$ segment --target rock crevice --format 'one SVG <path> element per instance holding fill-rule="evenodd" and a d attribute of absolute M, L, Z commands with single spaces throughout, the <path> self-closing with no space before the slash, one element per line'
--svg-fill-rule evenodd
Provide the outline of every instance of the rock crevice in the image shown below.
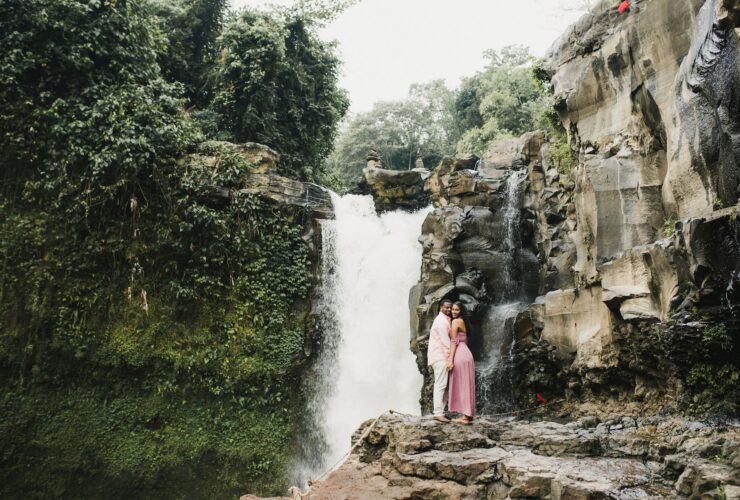
<path fill-rule="evenodd" d="M 644 498 L 703 498 L 723 492 L 730 499 L 740 491 L 740 435 L 736 427 L 713 426 L 685 420 L 613 416 L 603 419 L 588 415 L 568 424 L 543 421 L 517 421 L 478 419 L 471 427 L 439 423 L 428 417 L 413 417 L 396 414 L 384 414 L 346 462 L 326 480 L 313 486 L 305 498 L 404 498 L 467 499 L 543 498 L 554 499 L 595 498 L 625 499 Z M 353 442 L 363 435 L 371 420 L 357 430 Z"/>

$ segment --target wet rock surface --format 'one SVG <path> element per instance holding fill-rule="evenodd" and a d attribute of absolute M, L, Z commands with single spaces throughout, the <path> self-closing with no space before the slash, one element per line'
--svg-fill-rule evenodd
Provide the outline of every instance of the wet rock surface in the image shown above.
<path fill-rule="evenodd" d="M 740 165 L 740 52 L 738 48 L 737 2 L 724 0 L 650 1 L 633 3 L 629 15 L 618 15 L 611 2 L 599 2 L 555 43 L 545 59 L 572 162 L 566 168 L 554 162 L 551 148 L 562 147 L 541 130 L 493 143 L 473 170 L 449 158 L 434 170 L 424 185 L 435 207 L 422 228 L 423 259 L 420 281 L 411 294 L 412 347 L 425 380 L 421 408 L 429 410 L 432 381 L 425 361 L 426 336 L 440 300 L 450 298 L 464 302 L 472 323 L 472 350 L 478 364 L 479 384 L 487 386 L 480 397 L 495 393 L 501 410 L 530 402 L 537 392 L 550 397 L 564 395 L 576 401 L 636 400 L 658 411 L 662 405 L 673 410 L 693 406 L 698 393 L 708 394 L 720 365 L 733 378 L 740 368 L 738 316 L 740 281 L 740 225 L 737 220 Z M 740 391 L 730 389 L 710 396 L 731 412 L 740 407 Z M 724 347 L 710 346 L 709 334 L 720 330 L 726 333 Z M 499 314 L 506 307 L 516 312 L 510 317 Z M 511 191 L 515 179 L 521 189 Z M 708 375 L 702 386 L 697 377 Z"/>
<path fill-rule="evenodd" d="M 521 498 L 571 499 L 696 498 L 731 498 L 740 486 L 740 427 L 728 425 L 710 424 L 667 418 L 645 418 L 615 415 L 606 417 L 587 416 L 566 424 L 544 421 L 513 421 L 479 418 L 470 426 L 438 423 L 431 418 L 386 414 L 381 417 L 347 461 L 324 481 L 315 484 L 303 498 L 362 499 L 367 498 L 428 499 L 488 499 Z M 373 421 L 368 421 L 354 434 L 354 443 Z"/>

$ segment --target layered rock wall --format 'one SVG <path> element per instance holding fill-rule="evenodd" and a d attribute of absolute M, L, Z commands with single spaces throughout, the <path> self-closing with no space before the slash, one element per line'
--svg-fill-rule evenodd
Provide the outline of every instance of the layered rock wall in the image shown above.
<path fill-rule="evenodd" d="M 516 393 L 524 401 L 537 391 L 564 392 L 570 396 L 646 399 L 683 397 L 688 370 L 702 360 L 698 346 L 693 354 L 685 347 L 719 324 L 732 343 L 740 343 L 735 316 L 740 257 L 736 208 L 740 173 L 740 73 L 737 20 L 738 5 L 732 0 L 632 1 L 629 14 L 619 15 L 610 1 L 598 5 L 565 33 L 547 55 L 556 105 L 567 134 L 573 160 L 573 170 L 559 169 L 551 160 L 549 140 L 543 131 L 493 145 L 481 161 L 465 158 L 443 160 L 422 186 L 435 207 L 422 227 L 423 260 L 419 284 L 411 291 L 412 329 L 411 347 L 426 378 L 421 405 L 428 408 L 431 384 L 425 357 L 428 329 L 442 297 L 464 301 L 479 335 L 472 348 L 477 360 L 488 355 L 486 346 L 500 346 L 502 357 L 514 355 Z M 492 307 L 514 300 L 532 304 L 515 318 L 504 342 L 490 342 L 486 320 Z M 522 175 L 522 198 L 516 200 L 516 246 L 512 249 L 505 220 L 511 209 L 510 180 Z"/>
<path fill-rule="evenodd" d="M 650 374 L 633 360 L 626 362 L 625 351 L 634 337 L 676 321 L 704 320 L 694 326 L 700 331 L 714 321 L 735 328 L 725 315 L 738 299 L 718 291 L 732 289 L 738 260 L 735 209 L 720 210 L 736 203 L 740 160 L 740 74 L 738 40 L 732 14 L 736 9 L 735 2 L 711 1 L 670 2 L 658 0 L 632 3 L 631 13 L 619 16 L 607 1 L 570 28 L 547 55 L 558 109 L 577 163 L 570 175 L 574 187 L 549 185 L 558 201 L 553 208 L 571 221 L 551 235 L 548 226 L 540 225 L 540 245 L 565 249 L 565 254 L 547 255 L 547 272 L 560 289 L 548 292 L 544 299 L 542 339 L 556 347 L 559 361 L 571 371 L 568 386 L 579 390 L 587 388 L 604 390 L 613 380 L 605 372 L 632 380 L 626 384 L 640 396 L 648 379 L 666 388 L 674 373 Z M 664 360 L 672 355 L 656 344 L 653 352 Z M 533 189 L 534 198 L 547 196 L 547 175 L 544 190 Z M 691 264 L 711 254 L 713 263 Z M 667 363 L 678 371 L 683 358 Z M 547 160 L 542 157 L 542 170 L 547 173 Z M 680 382 L 671 386 L 680 393 Z"/>

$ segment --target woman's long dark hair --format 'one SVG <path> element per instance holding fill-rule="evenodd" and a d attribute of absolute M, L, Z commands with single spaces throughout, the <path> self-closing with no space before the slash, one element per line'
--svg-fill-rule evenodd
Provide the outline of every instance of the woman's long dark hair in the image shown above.
<path fill-rule="evenodd" d="M 466 333 L 468 338 L 472 337 L 471 336 L 471 332 L 470 323 L 467 316 L 465 308 L 463 303 L 459 301 L 453 302 L 453 306 L 458 306 L 460 309 L 460 319 L 462 319 L 465 325 Z"/>

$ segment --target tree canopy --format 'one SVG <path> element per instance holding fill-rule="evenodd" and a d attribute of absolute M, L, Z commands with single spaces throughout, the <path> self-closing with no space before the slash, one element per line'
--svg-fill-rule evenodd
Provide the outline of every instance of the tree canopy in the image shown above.
<path fill-rule="evenodd" d="M 184 85 L 189 107 L 194 106 L 205 108 L 211 100 L 210 85 L 218 47 L 218 38 L 221 32 L 228 5 L 228 0 L 147 0 L 161 35 L 158 45 L 158 61 L 165 79 L 171 82 L 179 82 Z"/>
<path fill-rule="evenodd" d="M 2 4 L 2 53 L 0 57 L 0 101 L 3 105 L 0 115 L 0 149 L 7 181 L 15 186 L 15 195 L 22 187 L 26 196 L 44 195 L 50 202 L 76 210 L 100 207 L 112 200 L 128 200 L 137 183 L 149 175 L 155 160 L 179 154 L 198 138 L 197 131 L 183 110 L 180 85 L 166 82 L 161 76 L 157 62 L 156 34 L 138 2 L 123 0 L 99 3 L 74 0 L 8 0 Z"/>
<path fill-rule="evenodd" d="M 532 71 L 533 58 L 526 47 L 510 46 L 497 51 L 492 49 L 485 53 L 488 63 L 482 71 L 464 79 L 458 89 L 449 89 L 442 80 L 411 85 L 407 99 L 377 102 L 370 111 L 356 114 L 345 122 L 338 137 L 329 168 L 340 177 L 345 187 L 355 182 L 361 173 L 369 146 L 374 146 L 381 155 L 384 168 L 407 169 L 414 167 L 417 152 L 420 152 L 426 168 L 433 168 L 443 156 L 457 152 L 483 154 L 490 143 L 498 137 L 520 134 L 548 124 L 543 117 L 550 106 L 546 90 L 534 77 Z"/>
<path fill-rule="evenodd" d="M 508 135 L 516 136 L 544 125 L 541 117 L 548 105 L 546 94 L 532 76 L 531 65 L 534 60 L 527 48 L 519 46 L 509 46 L 499 51 L 491 50 L 486 52 L 488 63 L 484 70 L 470 77 L 464 79 L 458 92 L 455 104 L 455 119 L 460 139 L 456 149 L 461 152 L 483 153 L 491 141 L 498 137 Z"/>
<path fill-rule="evenodd" d="M 220 137 L 237 142 L 254 141 L 268 145 L 281 153 L 281 169 L 285 174 L 312 181 L 320 171 L 324 160 L 331 151 L 338 124 L 349 106 L 348 96 L 337 85 L 339 61 L 333 51 L 333 46 L 320 40 L 311 28 L 310 21 L 295 17 L 273 16 L 262 12 L 246 10 L 228 22 L 220 39 L 221 54 L 216 68 L 215 91 L 212 107 L 218 115 Z"/>
<path fill-rule="evenodd" d="M 357 114 L 346 122 L 338 140 L 332 158 L 337 164 L 344 182 L 349 185 L 359 177 L 366 162 L 366 155 L 370 146 L 374 146 L 381 155 L 384 168 L 405 169 L 414 168 L 418 151 L 426 165 L 435 165 L 454 145 L 454 138 L 451 134 L 452 105 L 454 101 L 454 94 L 446 88 L 443 81 L 438 80 L 423 84 L 412 85 L 407 99 L 400 101 L 387 101 L 375 103 L 371 111 Z"/>

